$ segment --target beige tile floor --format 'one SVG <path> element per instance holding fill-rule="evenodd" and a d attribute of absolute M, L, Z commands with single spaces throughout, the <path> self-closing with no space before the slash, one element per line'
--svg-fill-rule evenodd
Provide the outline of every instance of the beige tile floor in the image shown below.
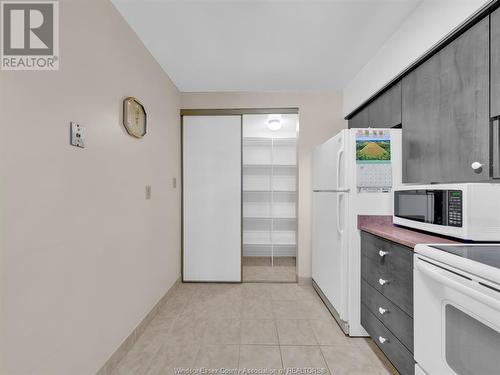
<path fill-rule="evenodd" d="M 118 365 L 112 375 L 165 375 L 174 374 L 174 369 L 193 369 L 188 374 L 223 374 L 223 372 L 205 373 L 195 369 L 272 369 L 307 368 L 320 369 L 315 374 L 374 374 L 379 375 L 397 373 L 370 340 L 361 338 L 349 338 L 344 335 L 311 286 L 287 284 L 245 283 L 241 284 L 182 284 L 178 286 L 135 344 Z"/>
<path fill-rule="evenodd" d="M 273 263 L 271 263 L 271 257 L 243 257 L 242 263 L 243 267 L 243 282 L 296 282 L 296 259 L 293 257 L 275 257 Z"/>

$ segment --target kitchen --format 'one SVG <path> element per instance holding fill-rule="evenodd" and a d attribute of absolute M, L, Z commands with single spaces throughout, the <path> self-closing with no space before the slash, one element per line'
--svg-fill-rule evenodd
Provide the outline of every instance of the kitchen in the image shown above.
<path fill-rule="evenodd" d="M 0 111 L 3 115 L 0 142 L 1 203 L 0 238 L 0 373 L 10 375 L 151 375 L 187 373 L 491 375 L 500 372 L 500 0 L 267 0 L 263 1 L 187 0 L 40 0 L 28 2 L 1 1 Z M 12 54 L 20 63 L 34 55 L 54 64 L 23 69 L 1 63 Z"/>
<path fill-rule="evenodd" d="M 500 12 L 490 3 L 393 79 L 363 104 L 347 114 L 348 128 L 314 149 L 312 175 L 312 281 L 314 288 L 336 320 L 345 335 L 353 337 L 370 336 L 400 374 L 493 374 L 500 365 L 499 302 L 498 245 L 490 244 L 500 240 L 500 184 L 495 183 L 500 163 L 499 112 L 495 105 L 500 94 L 500 29 Z"/>
<path fill-rule="evenodd" d="M 500 241 L 500 186 L 495 180 L 498 176 L 500 144 L 498 119 L 500 28 L 500 12 L 487 8 L 397 76 L 375 96 L 347 116 L 349 128 L 315 149 L 313 225 L 313 284 L 346 334 L 352 336 L 364 336 L 367 332 L 401 374 L 496 374 L 500 365 L 500 245 L 496 242 Z"/>

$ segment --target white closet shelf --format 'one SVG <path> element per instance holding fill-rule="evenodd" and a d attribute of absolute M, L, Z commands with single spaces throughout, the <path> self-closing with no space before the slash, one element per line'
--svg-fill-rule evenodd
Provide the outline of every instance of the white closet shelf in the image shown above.
<path fill-rule="evenodd" d="M 296 164 L 271 164 L 264 163 L 260 164 L 243 164 L 243 167 L 246 168 L 265 168 L 286 169 L 294 169 L 296 168 Z"/>
<path fill-rule="evenodd" d="M 243 215 L 247 217 L 260 217 L 267 218 L 265 217 L 286 218 L 296 218 L 296 208 L 295 203 L 289 202 L 285 202 L 281 203 L 275 202 L 271 204 L 271 202 L 243 202 Z"/>
<path fill-rule="evenodd" d="M 268 257 L 271 256 L 271 247 L 272 249 L 273 257 L 281 257 L 283 256 L 288 257 L 292 257 L 296 256 L 296 245 L 288 245 L 252 244 L 243 245 L 243 255 L 246 256 Z"/>
<path fill-rule="evenodd" d="M 281 138 L 259 137 L 243 137 L 243 146 L 264 146 L 269 147 L 272 142 L 274 146 L 295 146 L 298 138 Z"/>
<path fill-rule="evenodd" d="M 262 217 L 256 216 L 245 216 L 242 218 L 252 220 L 272 220 L 270 219 L 277 220 L 290 221 L 294 221 L 298 218 L 295 217 L 281 216 L 272 216 L 274 217 L 268 216 L 260 216 Z"/>
<path fill-rule="evenodd" d="M 260 243 L 254 244 L 248 243 L 244 243 L 243 246 L 249 246 L 262 247 L 266 247 L 272 245 L 269 243 L 270 244 Z M 275 242 L 274 246 L 277 247 L 294 247 L 297 245 L 293 244 L 276 244 Z"/>
<path fill-rule="evenodd" d="M 261 241 L 256 241 L 254 242 L 243 242 L 243 246 L 275 246 L 273 247 L 282 246 L 296 246 L 296 245 L 295 241 L 285 242 L 278 242 L 280 243 L 274 242 L 276 243 Z"/>
<path fill-rule="evenodd" d="M 268 216 L 258 216 L 252 215 L 254 216 L 244 216 L 243 219 L 248 220 L 255 220 L 253 221 L 261 220 L 269 220 L 273 219 L 276 221 L 280 220 L 283 221 L 296 221 L 297 219 L 296 217 L 290 216 L 281 216 L 272 218 Z"/>
<path fill-rule="evenodd" d="M 269 190 L 271 189 L 265 190 L 245 190 L 244 188 L 243 192 L 246 193 L 296 193 L 296 190 Z"/>
<path fill-rule="evenodd" d="M 276 204 L 280 205 L 285 204 L 295 204 L 297 196 L 296 191 L 277 190 L 273 191 L 269 190 L 265 191 L 243 190 L 243 203 L 267 204 L 271 204 L 271 200 Z"/>
<path fill-rule="evenodd" d="M 282 223 L 282 228 L 274 228 L 272 231 L 273 233 L 282 235 L 283 236 L 295 236 L 295 230 L 291 228 L 287 228 L 287 224 L 295 224 L 293 223 L 288 223 L 284 222 L 286 223 Z M 270 228 L 261 227 L 263 228 L 258 227 L 260 228 L 246 228 L 242 231 L 248 235 L 254 235 L 252 234 L 259 235 L 270 234 Z M 286 240 L 284 241 L 287 243 L 290 241 Z M 277 241 L 278 243 L 281 241 Z"/>
<path fill-rule="evenodd" d="M 243 164 L 242 167 L 243 174 L 246 176 L 261 177 L 269 178 L 272 176 L 277 179 L 290 178 L 296 179 L 297 173 L 297 166 L 294 164 Z"/>
<path fill-rule="evenodd" d="M 296 246 L 295 241 L 281 241 L 272 243 L 271 241 L 260 241 L 257 240 L 253 241 L 243 241 L 243 246 L 247 245 L 254 246 L 271 246 L 269 245 L 278 246 Z"/>

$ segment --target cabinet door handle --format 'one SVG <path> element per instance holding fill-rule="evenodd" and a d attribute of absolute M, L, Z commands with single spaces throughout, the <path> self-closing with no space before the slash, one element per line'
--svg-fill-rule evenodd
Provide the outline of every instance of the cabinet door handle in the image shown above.
<path fill-rule="evenodd" d="M 383 315 L 388 312 L 388 310 L 383 308 L 384 307 L 379 307 L 378 310 L 381 315 Z"/>
<path fill-rule="evenodd" d="M 379 335 L 378 340 L 381 344 L 383 344 L 389 340 L 381 336 L 380 337 Z"/>
<path fill-rule="evenodd" d="M 387 251 L 379 250 L 379 256 L 382 257 L 386 256 L 389 252 Z"/>
<path fill-rule="evenodd" d="M 482 172 L 483 164 L 479 162 L 473 162 L 471 165 L 471 167 L 474 171 L 476 173 L 480 173 Z"/>
<path fill-rule="evenodd" d="M 389 280 L 384 280 L 386 279 L 379 278 L 378 283 L 379 281 L 379 284 L 383 286 L 384 285 L 389 282 L 387 281 Z"/>

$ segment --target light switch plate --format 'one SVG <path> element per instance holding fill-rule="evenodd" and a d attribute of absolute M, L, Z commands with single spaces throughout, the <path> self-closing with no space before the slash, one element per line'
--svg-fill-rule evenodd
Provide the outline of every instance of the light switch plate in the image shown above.
<path fill-rule="evenodd" d="M 85 147 L 84 138 L 84 130 L 83 126 L 75 122 L 71 122 L 70 125 L 70 141 L 71 145 L 78 147 L 83 148 Z"/>
<path fill-rule="evenodd" d="M 146 200 L 150 200 L 151 198 L 151 187 L 150 185 L 146 185 L 145 188 L 145 198 Z"/>
<path fill-rule="evenodd" d="M 172 187 L 175 189 L 177 186 L 177 180 L 174 176 L 174 178 L 172 178 Z"/>

